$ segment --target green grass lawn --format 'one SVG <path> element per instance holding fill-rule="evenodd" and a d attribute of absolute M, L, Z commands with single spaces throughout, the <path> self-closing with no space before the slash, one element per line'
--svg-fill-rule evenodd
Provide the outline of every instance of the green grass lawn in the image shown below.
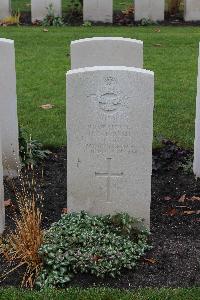
<path fill-rule="evenodd" d="M 19 9 L 21 11 L 30 11 L 30 6 L 31 0 L 11 0 L 12 9 L 16 11 Z M 114 0 L 113 2 L 114 6 L 114 10 L 120 10 L 125 8 L 133 4 L 133 0 Z M 62 0 L 63 10 L 66 11 L 67 7 L 70 2 L 70 0 Z"/>
<path fill-rule="evenodd" d="M 144 54 L 145 68 L 155 71 L 155 102 L 154 125 L 154 133 L 157 137 L 161 136 L 177 141 L 180 145 L 193 148 L 197 67 L 198 47 L 200 39 L 200 27 L 162 27 L 160 32 L 155 31 L 156 27 L 119 27 L 111 26 L 75 27 L 49 28 L 49 32 L 43 32 L 43 27 L 26 27 L 0 27 L 0 37 L 15 39 L 16 51 L 17 85 L 18 97 L 19 122 L 23 125 L 32 133 L 33 137 L 38 139 L 46 145 L 59 146 L 66 143 L 65 119 L 66 87 L 65 80 L 65 74 L 70 68 L 70 42 L 76 39 L 97 36 L 120 36 L 140 39 L 144 41 Z M 42 110 L 39 106 L 46 103 L 51 103 L 55 105 L 54 109 L 47 111 Z"/>
<path fill-rule="evenodd" d="M 159 289 L 161 290 L 146 289 L 133 292 L 121 291 L 117 290 L 101 289 L 89 289 L 87 290 L 71 289 L 64 291 L 53 290 L 49 291 L 38 292 L 22 291 L 15 289 L 8 289 L 0 290 L 0 300 L 42 300 L 46 299 L 51 300 L 88 300 L 146 300 L 199 300 L 200 294 L 200 288 L 195 288 L 191 289 Z"/>

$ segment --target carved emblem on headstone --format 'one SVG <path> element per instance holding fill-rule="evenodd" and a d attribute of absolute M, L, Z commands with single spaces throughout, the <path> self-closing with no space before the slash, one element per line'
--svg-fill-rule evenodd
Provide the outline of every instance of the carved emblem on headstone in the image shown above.
<path fill-rule="evenodd" d="M 119 85 L 117 79 L 111 76 L 108 77 L 104 78 L 104 83 L 103 88 L 98 89 L 97 93 L 94 95 L 90 95 L 89 97 L 93 96 L 92 97 L 96 103 L 97 107 L 101 110 L 106 114 L 112 114 L 117 112 L 121 110 L 122 107 L 126 106 L 126 101 L 128 97 L 122 93 L 120 89 L 119 90 Z"/>
<path fill-rule="evenodd" d="M 105 112 L 109 113 L 110 112 L 114 112 L 118 110 L 118 109 L 121 105 L 121 101 L 120 96 L 113 92 L 108 92 L 99 96 L 98 99 L 99 108 Z"/>

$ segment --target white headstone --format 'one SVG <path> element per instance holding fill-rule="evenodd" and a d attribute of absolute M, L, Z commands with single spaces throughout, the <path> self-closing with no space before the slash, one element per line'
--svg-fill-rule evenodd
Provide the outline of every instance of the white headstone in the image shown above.
<path fill-rule="evenodd" d="M 96 37 L 94 38 L 88 38 L 75 41 L 71 42 L 71 69 L 81 68 L 85 67 L 102 66 L 122 66 L 143 68 L 143 42 L 139 40 L 117 37 Z"/>
<path fill-rule="evenodd" d="M 61 17 L 62 15 L 62 4 L 61 0 L 31 0 L 31 6 L 32 22 L 37 21 L 35 20 L 41 21 L 46 17 L 48 12 L 48 8 L 49 8 L 51 4 L 53 7 L 54 14 L 56 17 L 59 16 Z"/>
<path fill-rule="evenodd" d="M 2 161 L 1 144 L 1 132 L 0 134 L 0 234 L 2 234 L 5 226 L 5 215 L 4 200 L 4 196 L 3 179 L 3 170 Z"/>
<path fill-rule="evenodd" d="M 0 0 L 0 19 L 2 19 L 6 17 L 10 16 L 10 0 Z"/>
<path fill-rule="evenodd" d="M 151 183 L 152 160 L 153 116 L 154 94 L 154 73 L 142 69 L 122 67 L 118 67 L 97 67 L 72 70 L 67 73 L 67 98 L 68 114 L 67 119 L 68 153 L 68 167 L 67 171 L 68 185 L 68 205 L 69 211 L 79 211 L 84 210 L 94 214 L 104 214 L 120 212 L 127 212 L 136 217 L 144 218 L 148 226 L 150 221 Z"/>
<path fill-rule="evenodd" d="M 185 21 L 200 21 L 200 0 L 185 0 Z"/>
<path fill-rule="evenodd" d="M 196 107 L 196 114 L 195 129 L 195 133 L 194 152 L 194 160 L 193 167 L 194 173 L 196 177 L 200 177 L 200 43 L 199 45 L 199 49 L 198 68 L 198 73 L 197 84 L 197 88 Z"/>
<path fill-rule="evenodd" d="M 2 143 L 2 151 L 3 159 L 4 175 L 17 176 L 20 165 L 19 154 L 18 131 L 17 103 L 16 88 L 16 82 L 15 59 L 15 54 L 14 41 L 6 39 L 0 39 L 0 120 Z"/>
<path fill-rule="evenodd" d="M 83 17 L 84 21 L 100 22 L 107 23 L 112 23 L 113 21 L 113 0 L 83 0 Z"/>
<path fill-rule="evenodd" d="M 164 19 L 165 1 L 166 0 L 135 0 L 135 21 L 140 21 L 143 19 L 149 19 L 153 21 L 163 21 Z"/>

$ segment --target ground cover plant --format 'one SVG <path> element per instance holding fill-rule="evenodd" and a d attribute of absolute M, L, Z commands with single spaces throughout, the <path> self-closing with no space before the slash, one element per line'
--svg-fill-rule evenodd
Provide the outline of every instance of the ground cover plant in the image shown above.
<path fill-rule="evenodd" d="M 193 148 L 196 87 L 197 65 L 198 50 L 200 35 L 200 29 L 197 27 L 160 27 L 155 26 L 145 27 L 137 27 L 93 26 L 89 28 L 80 26 L 82 27 L 75 27 L 49 28 L 48 32 L 44 32 L 43 28 L 21 27 L 0 27 L 0 33 L 1 37 L 15 39 L 17 78 L 18 106 L 20 124 L 26 127 L 28 132 L 32 133 L 33 138 L 39 140 L 48 148 L 60 146 L 66 144 L 65 120 L 66 92 L 65 74 L 70 68 L 70 42 L 76 39 L 97 36 L 121 36 L 139 39 L 144 41 L 144 68 L 155 71 L 155 100 L 154 123 L 154 133 L 156 138 L 153 146 L 159 145 L 157 137 L 161 136 L 175 141 L 180 145 L 189 148 Z M 47 109 L 40 107 L 44 104 L 50 104 Z"/>
<path fill-rule="evenodd" d="M 147 242 L 149 233 L 141 221 L 135 219 L 126 214 L 121 213 L 113 216 L 91 216 L 84 212 L 67 214 L 62 216 L 61 220 L 53 224 L 49 230 L 45 233 L 44 240 L 39 252 L 43 262 L 43 269 L 36 283 L 40 288 L 49 287 L 63 287 L 70 282 L 75 275 L 88 273 L 101 278 L 108 276 L 115 278 L 121 274 L 121 270 L 125 268 L 131 270 L 136 266 L 138 260 L 150 247 Z"/>

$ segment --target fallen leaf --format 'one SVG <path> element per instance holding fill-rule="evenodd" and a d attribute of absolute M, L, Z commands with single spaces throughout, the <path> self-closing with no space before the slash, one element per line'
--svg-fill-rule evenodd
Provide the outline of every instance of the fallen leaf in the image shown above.
<path fill-rule="evenodd" d="M 178 212 L 175 208 L 171 208 L 173 209 L 169 209 L 166 213 L 163 214 L 169 216 L 174 216 L 178 214 Z"/>
<path fill-rule="evenodd" d="M 53 108 L 55 106 L 51 104 L 43 104 L 45 105 L 42 105 L 39 107 L 45 110 L 48 110 Z"/>
<path fill-rule="evenodd" d="M 12 202 L 11 199 L 8 199 L 4 201 L 4 205 L 5 207 L 12 206 Z"/>
<path fill-rule="evenodd" d="M 149 258 L 148 260 L 148 258 L 144 258 L 144 261 L 148 263 L 153 264 L 157 263 L 157 260 L 153 258 Z"/>
<path fill-rule="evenodd" d="M 168 201 L 172 199 L 171 197 L 167 196 L 163 198 L 165 199 L 164 200 Z"/>
<path fill-rule="evenodd" d="M 68 208 L 63 208 L 62 210 L 62 214 L 67 214 L 68 212 Z"/>
<path fill-rule="evenodd" d="M 183 214 L 185 215 L 189 215 L 196 214 L 198 212 L 194 211 L 184 211 Z"/>
<path fill-rule="evenodd" d="M 181 196 L 178 201 L 180 203 L 184 203 L 186 199 L 186 194 L 185 194 Z"/>
<path fill-rule="evenodd" d="M 92 255 L 92 260 L 96 262 L 97 262 L 103 257 L 97 256 L 99 255 L 94 255 L 93 257 Z"/>
<path fill-rule="evenodd" d="M 161 31 L 160 28 L 156 28 L 154 31 L 159 33 Z"/>
<path fill-rule="evenodd" d="M 200 201 L 200 197 L 194 196 L 191 198 L 187 200 L 191 201 Z"/>

